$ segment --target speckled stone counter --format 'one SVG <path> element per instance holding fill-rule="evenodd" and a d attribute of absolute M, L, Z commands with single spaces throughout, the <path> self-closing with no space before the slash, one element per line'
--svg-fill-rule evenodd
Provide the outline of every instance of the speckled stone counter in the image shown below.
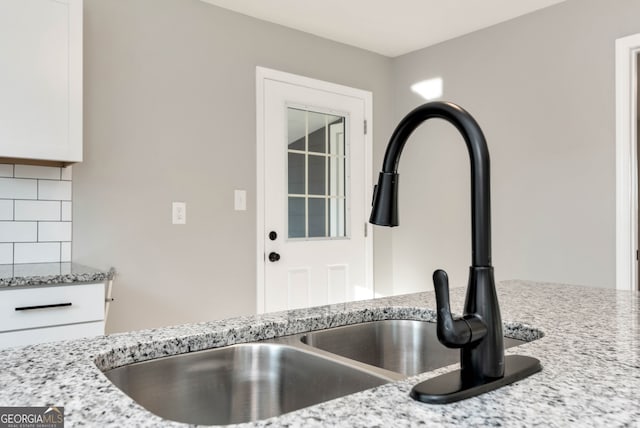
<path fill-rule="evenodd" d="M 29 263 L 27 264 L 12 264 L 0 265 L 0 291 L 9 288 L 63 284 L 98 282 L 110 279 L 114 276 L 115 272 L 113 269 L 106 271 L 102 271 L 82 265 L 74 263 Z"/>
<path fill-rule="evenodd" d="M 517 383 L 478 397 L 447 405 L 431 405 L 415 402 L 407 395 L 415 383 L 456 368 L 451 366 L 269 419 L 240 426 L 336 427 L 473 426 L 542 426 L 547 427 L 640 426 L 640 302 L 637 294 L 574 286 L 546 284 L 523 281 L 507 281 L 497 287 L 507 335 L 544 336 L 531 342 L 506 350 L 507 354 L 529 355 L 542 360 L 543 371 Z M 10 349 L 0 351 L 0 406 L 53 405 L 65 406 L 67 426 L 159 427 L 185 425 L 161 419 L 142 408 L 109 382 L 100 371 L 129 363 L 174 354 L 378 319 L 409 319 L 434 320 L 434 295 L 428 292 L 359 302 L 128 333 L 88 339 Z M 462 310 L 465 288 L 451 289 L 452 308 Z"/>

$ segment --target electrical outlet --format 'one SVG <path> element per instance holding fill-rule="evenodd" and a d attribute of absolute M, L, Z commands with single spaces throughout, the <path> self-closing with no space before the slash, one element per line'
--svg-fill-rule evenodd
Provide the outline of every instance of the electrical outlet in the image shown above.
<path fill-rule="evenodd" d="M 186 202 L 173 202 L 172 207 L 172 224 L 186 224 Z"/>
<path fill-rule="evenodd" d="M 246 211 L 246 190 L 235 190 L 234 193 L 234 209 L 237 211 Z"/>

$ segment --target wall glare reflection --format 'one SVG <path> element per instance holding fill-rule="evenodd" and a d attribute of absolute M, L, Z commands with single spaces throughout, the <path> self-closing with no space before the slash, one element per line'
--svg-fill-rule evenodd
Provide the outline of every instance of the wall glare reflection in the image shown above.
<path fill-rule="evenodd" d="M 412 85 L 411 88 L 412 91 L 418 94 L 428 101 L 436 99 L 442 97 L 443 93 L 443 82 L 442 78 L 438 77 L 419 82 Z"/>

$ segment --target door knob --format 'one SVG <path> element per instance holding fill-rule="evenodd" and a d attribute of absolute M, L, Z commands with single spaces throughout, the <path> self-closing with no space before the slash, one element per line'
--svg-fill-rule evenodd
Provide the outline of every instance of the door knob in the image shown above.
<path fill-rule="evenodd" d="M 268 256 L 269 260 L 272 262 L 276 262 L 280 260 L 280 256 L 279 254 L 275 252 L 271 252 Z"/>

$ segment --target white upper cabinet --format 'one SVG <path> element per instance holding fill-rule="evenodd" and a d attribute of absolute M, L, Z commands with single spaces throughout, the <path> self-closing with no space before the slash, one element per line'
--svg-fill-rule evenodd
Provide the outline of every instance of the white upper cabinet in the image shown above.
<path fill-rule="evenodd" d="M 51 161 L 62 164 L 82 161 L 82 0 L 0 0 L 0 159 L 22 159 L 26 161 Z"/>

